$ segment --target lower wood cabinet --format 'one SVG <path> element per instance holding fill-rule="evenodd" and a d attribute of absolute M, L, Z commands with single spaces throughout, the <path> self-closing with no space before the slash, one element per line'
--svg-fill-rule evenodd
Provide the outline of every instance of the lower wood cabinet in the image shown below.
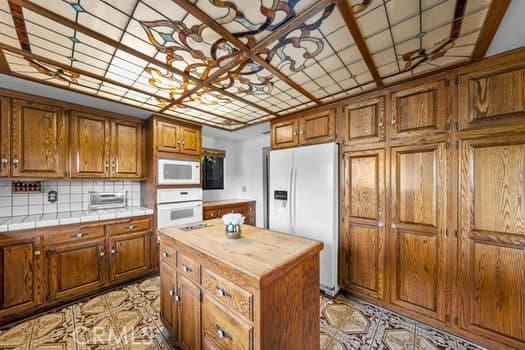
<path fill-rule="evenodd" d="M 178 275 L 177 279 L 178 291 L 178 320 L 179 328 L 178 332 L 180 341 L 189 349 L 199 349 L 201 342 L 201 291 L 199 287 L 184 277 L 185 276 Z"/>
<path fill-rule="evenodd" d="M 0 234 L 0 285 L 1 289 L 0 298 L 0 325 L 2 319 L 8 316 L 29 311 L 40 305 L 44 302 L 43 285 L 44 287 L 44 263 L 43 244 L 44 238 L 43 234 L 21 233 Z"/>
<path fill-rule="evenodd" d="M 239 213 L 245 217 L 244 223 L 250 225 L 256 225 L 256 202 L 251 200 L 223 200 L 221 201 L 205 202 L 203 208 L 204 206 L 204 211 L 203 215 L 205 220 L 214 219 L 219 218 L 226 214 L 231 213 Z"/>
<path fill-rule="evenodd" d="M 83 224 L 76 224 L 5 233 L 0 233 L 0 326 L 72 300 L 99 292 L 104 289 L 152 273 L 151 248 L 151 216 Z M 122 227 L 132 227 L 131 232 L 122 232 Z M 110 253 L 115 247 L 115 254 Z"/>

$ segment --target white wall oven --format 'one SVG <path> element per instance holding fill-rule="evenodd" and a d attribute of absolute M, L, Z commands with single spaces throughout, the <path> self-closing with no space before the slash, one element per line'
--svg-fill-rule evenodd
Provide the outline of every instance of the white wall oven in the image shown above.
<path fill-rule="evenodd" d="M 157 192 L 157 224 L 158 228 L 170 227 L 200 222 L 203 220 L 202 193 L 202 189 L 198 188 L 191 188 L 189 189 L 159 189 Z"/>
<path fill-rule="evenodd" d="M 201 173 L 200 162 L 197 160 L 186 160 L 178 159 L 160 158 L 158 161 L 158 184 L 163 185 L 179 185 L 200 184 L 201 178 Z"/>

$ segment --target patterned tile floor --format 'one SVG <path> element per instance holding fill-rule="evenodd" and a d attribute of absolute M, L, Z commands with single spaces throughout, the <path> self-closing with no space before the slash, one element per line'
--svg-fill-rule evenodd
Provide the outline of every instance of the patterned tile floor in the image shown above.
<path fill-rule="evenodd" d="M 20 323 L 9 329 L 0 331 L 0 349 L 77 350 L 100 349 L 120 350 L 127 349 L 137 350 L 174 349 L 175 345 L 167 334 L 159 319 L 159 277 L 154 277 L 63 308 Z M 440 349 L 478 350 L 482 348 L 437 330 L 359 300 L 346 298 L 342 296 L 331 299 L 322 296 L 321 301 L 321 350 L 358 349 L 427 350 Z"/>

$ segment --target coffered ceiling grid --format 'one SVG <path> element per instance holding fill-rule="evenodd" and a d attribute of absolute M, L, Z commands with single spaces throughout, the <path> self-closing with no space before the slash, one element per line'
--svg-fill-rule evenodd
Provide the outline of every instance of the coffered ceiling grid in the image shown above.
<path fill-rule="evenodd" d="M 408 77 L 471 59 L 476 51 L 480 53 L 487 44 L 478 34 L 483 31 L 491 38 L 505 10 L 496 8 L 491 0 L 234 0 L 221 1 L 205 0 L 120 0 L 0 0 L 0 70 L 17 76 L 132 105 L 158 113 L 232 130 L 363 92 Z M 489 21 L 490 13 L 496 13 L 498 21 Z"/>

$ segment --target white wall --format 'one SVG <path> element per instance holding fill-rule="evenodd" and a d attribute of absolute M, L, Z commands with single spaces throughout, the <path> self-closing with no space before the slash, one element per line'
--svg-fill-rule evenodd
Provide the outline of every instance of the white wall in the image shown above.
<path fill-rule="evenodd" d="M 205 201 L 227 199 L 249 199 L 256 200 L 256 211 L 257 225 L 262 227 L 264 223 L 263 210 L 263 147 L 270 147 L 270 139 L 269 135 L 260 135 L 244 140 L 236 141 L 215 137 L 203 135 L 203 147 L 222 149 L 226 151 L 226 156 L 224 166 L 224 190 L 205 190 L 203 196 Z"/>

